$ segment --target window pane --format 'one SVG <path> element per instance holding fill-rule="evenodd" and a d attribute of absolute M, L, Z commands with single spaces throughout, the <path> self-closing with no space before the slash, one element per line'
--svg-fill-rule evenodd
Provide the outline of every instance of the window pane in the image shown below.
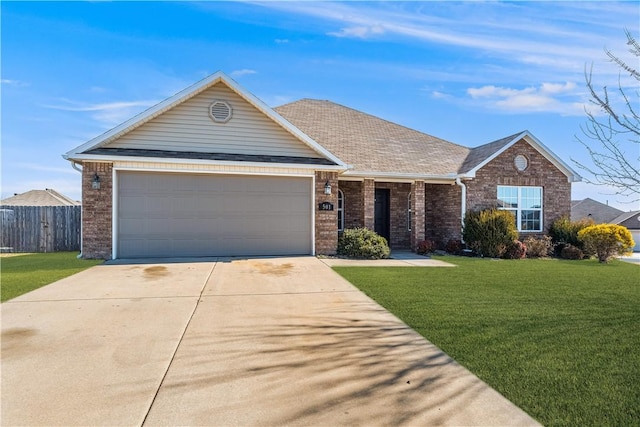
<path fill-rule="evenodd" d="M 541 220 L 540 222 L 541 212 L 538 210 L 523 210 L 521 214 L 521 222 L 520 226 L 522 231 L 541 231 Z"/>
<path fill-rule="evenodd" d="M 521 201 L 523 209 L 537 209 L 541 208 L 541 188 L 537 187 L 521 187 Z"/>
<path fill-rule="evenodd" d="M 505 208 L 518 208 L 518 187 L 498 186 L 498 207 Z"/>

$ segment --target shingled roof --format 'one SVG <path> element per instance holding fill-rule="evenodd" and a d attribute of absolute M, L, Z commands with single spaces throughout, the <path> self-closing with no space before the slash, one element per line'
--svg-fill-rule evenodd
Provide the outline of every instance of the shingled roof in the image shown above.
<path fill-rule="evenodd" d="M 14 196 L 1 200 L 0 205 L 7 206 L 75 206 L 80 205 L 80 202 L 75 201 L 64 195 L 52 189 L 47 189 L 43 190 L 31 190 L 21 194 L 15 194 Z"/>
<path fill-rule="evenodd" d="M 450 176 L 457 174 L 471 150 L 467 148 L 444 140 L 335 103 L 323 100 L 304 99 L 275 108 L 274 110 L 303 132 L 308 135 L 346 163 L 354 167 L 349 173 L 356 172 Z"/>

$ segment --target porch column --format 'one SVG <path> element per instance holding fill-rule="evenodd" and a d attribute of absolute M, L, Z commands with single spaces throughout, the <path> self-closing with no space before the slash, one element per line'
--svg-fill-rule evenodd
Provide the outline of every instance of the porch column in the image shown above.
<path fill-rule="evenodd" d="M 411 191 L 412 195 L 411 200 L 411 207 L 412 211 L 411 220 L 411 249 L 415 252 L 417 244 L 425 239 L 425 185 L 424 181 L 416 180 L 411 185 Z"/>
<path fill-rule="evenodd" d="M 363 199 L 362 203 L 363 209 L 363 226 L 370 230 L 375 230 L 375 181 L 372 179 L 364 179 L 363 184 L 363 188 L 362 195 Z"/>

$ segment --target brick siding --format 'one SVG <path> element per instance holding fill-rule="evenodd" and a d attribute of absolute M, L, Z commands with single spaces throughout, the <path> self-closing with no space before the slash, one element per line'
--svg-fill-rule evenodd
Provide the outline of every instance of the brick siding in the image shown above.
<path fill-rule="evenodd" d="M 461 239 L 461 188 L 454 184 L 425 184 L 425 237 L 445 245 L 450 240 L 457 240 Z"/>
<path fill-rule="evenodd" d="M 315 211 L 315 250 L 317 255 L 334 255 L 337 249 L 338 231 L 337 201 L 338 187 L 337 172 L 316 172 L 315 189 L 316 202 L 314 207 Z M 331 202 L 334 206 L 334 211 L 320 211 L 318 205 L 323 202 Z M 331 186 L 331 195 L 324 195 L 325 184 L 328 180 Z"/>
<path fill-rule="evenodd" d="M 112 253 L 112 163 L 107 163 L 88 162 L 83 164 L 82 181 L 82 257 L 88 259 L 111 259 Z M 92 189 L 92 183 L 96 173 L 100 179 L 100 189 Z"/>
<path fill-rule="evenodd" d="M 520 186 L 538 186 L 543 188 L 543 233 L 546 233 L 554 220 L 561 216 L 570 214 L 571 205 L 571 185 L 566 176 L 549 161 L 525 141 L 519 141 L 495 159 L 490 162 L 477 172 L 475 179 L 467 182 L 467 210 L 497 206 L 497 185 Z M 514 164 L 514 158 L 519 154 L 524 155 L 528 160 L 528 167 L 523 171 L 518 171 Z"/>

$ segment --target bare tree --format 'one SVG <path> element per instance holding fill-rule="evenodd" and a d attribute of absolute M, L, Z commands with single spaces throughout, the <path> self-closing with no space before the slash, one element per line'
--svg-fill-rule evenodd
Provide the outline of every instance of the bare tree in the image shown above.
<path fill-rule="evenodd" d="M 608 88 L 604 85 L 601 91 L 597 91 L 592 80 L 592 65 L 590 70 L 585 72 L 586 84 L 591 96 L 590 103 L 596 107 L 593 111 L 586 109 L 587 121 L 581 128 L 583 136 L 576 136 L 577 140 L 588 149 L 593 165 L 589 166 L 572 159 L 579 168 L 588 172 L 593 178 L 586 177 L 585 181 L 593 184 L 614 187 L 616 195 L 627 196 L 637 196 L 636 201 L 640 199 L 640 118 L 638 109 L 640 108 L 640 86 L 634 84 L 631 89 L 624 90 L 620 74 L 618 80 L 618 86 L 611 100 Z M 640 84 L 640 72 L 611 51 L 605 49 L 607 56 L 622 69 L 619 74 L 627 73 Z M 628 40 L 629 50 L 634 56 L 640 58 L 640 45 L 629 31 L 625 31 Z"/>

